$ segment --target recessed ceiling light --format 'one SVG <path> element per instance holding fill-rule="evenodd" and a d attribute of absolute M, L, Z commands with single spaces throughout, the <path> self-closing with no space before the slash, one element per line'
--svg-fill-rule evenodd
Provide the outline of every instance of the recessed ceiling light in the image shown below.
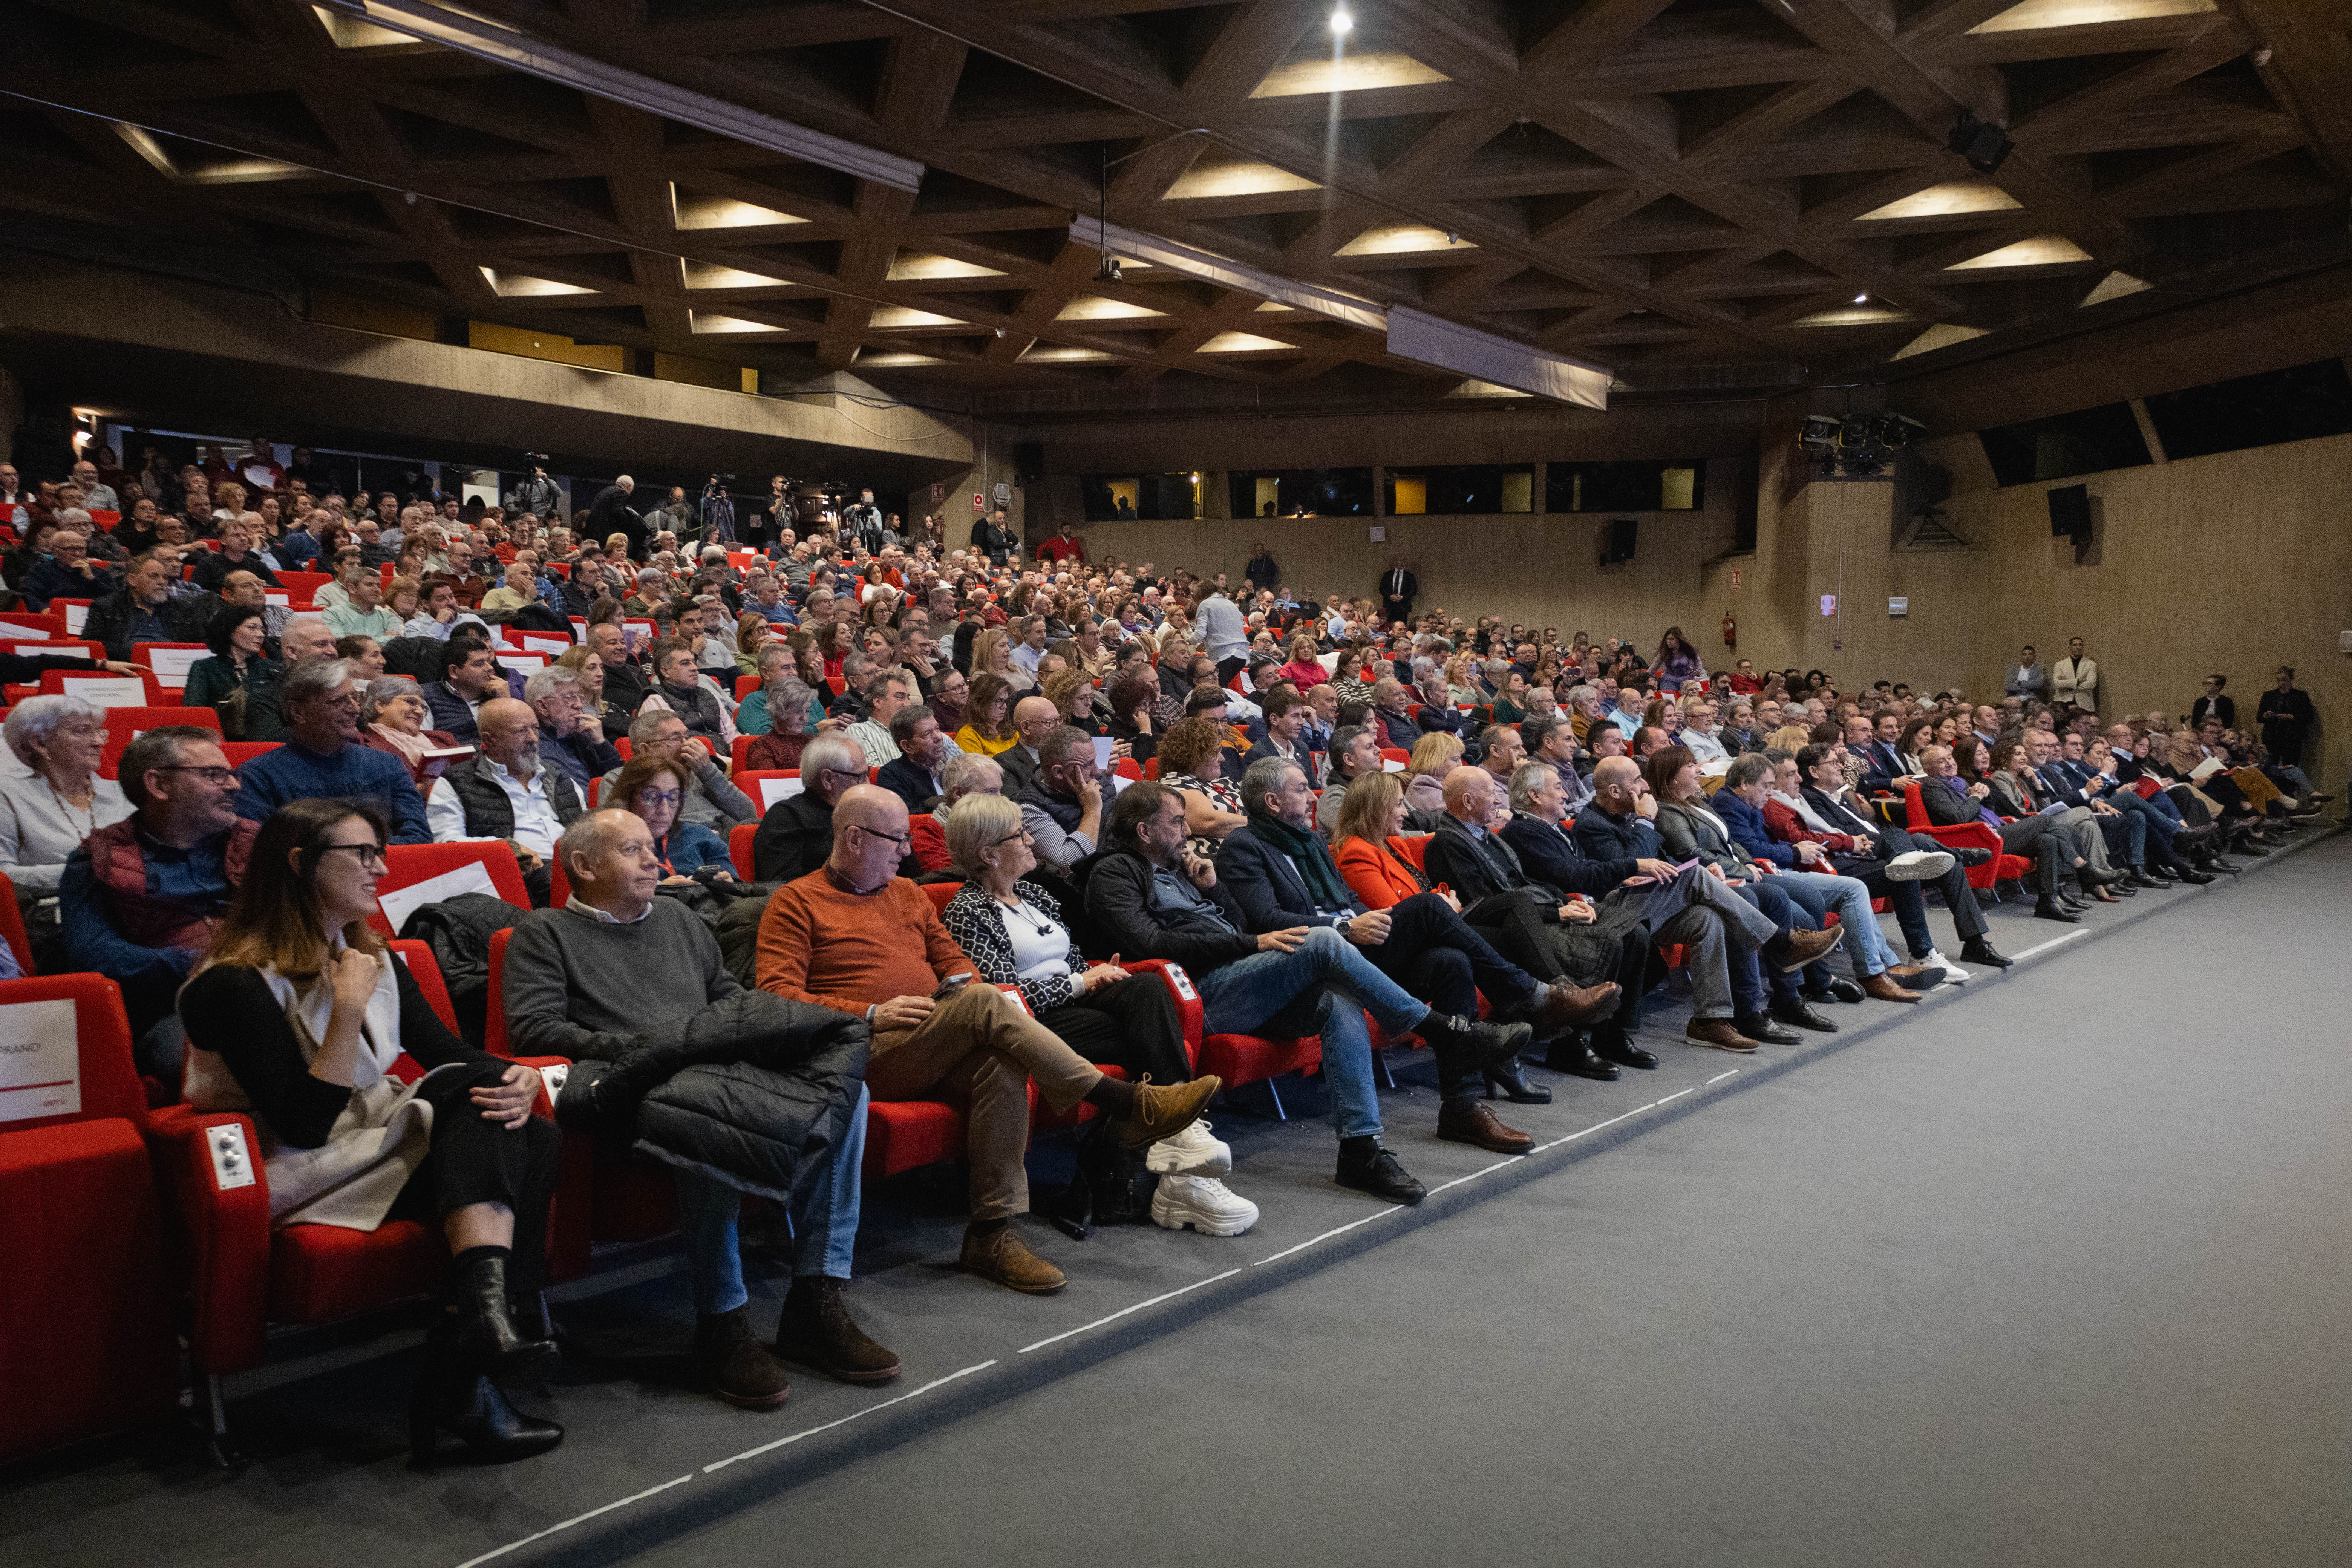
<path fill-rule="evenodd" d="M 1352 30 L 1353 23 L 1351 16 L 1343 5 L 1335 9 L 1329 20 L 1329 29 L 1335 37 L 1343 37 Z"/>

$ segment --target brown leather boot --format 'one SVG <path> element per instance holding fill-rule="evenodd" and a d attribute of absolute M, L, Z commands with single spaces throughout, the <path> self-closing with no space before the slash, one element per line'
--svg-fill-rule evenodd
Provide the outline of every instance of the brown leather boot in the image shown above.
<path fill-rule="evenodd" d="M 845 1281 L 826 1277 L 795 1277 L 782 1309 L 774 1345 L 778 1356 L 847 1384 L 874 1384 L 892 1381 L 901 1373 L 901 1359 L 866 1334 L 850 1315 L 844 1297 Z"/>
<path fill-rule="evenodd" d="M 1447 1100 L 1442 1104 L 1437 1134 L 1440 1139 L 1468 1143 L 1490 1152 L 1515 1155 L 1528 1153 L 1535 1145 L 1532 1136 L 1504 1125 L 1486 1103 L 1478 1100 Z"/>
<path fill-rule="evenodd" d="M 703 1316 L 698 1321 L 693 1347 L 694 1361 L 713 1394 L 725 1403 L 745 1409 L 770 1410 L 785 1404 L 790 1394 L 789 1374 L 751 1328 L 748 1305 L 725 1313 Z"/>
<path fill-rule="evenodd" d="M 1129 1116 L 1117 1124 L 1123 1146 L 1131 1150 L 1151 1145 L 1181 1131 L 1198 1119 L 1223 1082 L 1217 1075 L 1206 1075 L 1183 1084 L 1164 1086 L 1152 1085 L 1148 1076 L 1135 1087 L 1135 1103 Z"/>
<path fill-rule="evenodd" d="M 986 1232 L 968 1228 L 963 1240 L 960 1260 L 962 1267 L 979 1276 L 1024 1293 L 1043 1294 L 1059 1290 L 1067 1283 L 1064 1272 L 1033 1254 L 1009 1223 Z"/>
<path fill-rule="evenodd" d="M 1762 956 L 1786 973 L 1792 973 L 1823 957 L 1840 944 L 1844 932 L 1841 927 L 1819 931 L 1792 930 L 1786 938 L 1776 938 L 1763 946 Z"/>
<path fill-rule="evenodd" d="M 1621 991 L 1618 983 L 1611 982 L 1579 989 L 1561 980 L 1547 984 L 1538 999 L 1523 1016 L 1544 1036 L 1585 1026 L 1614 1009 Z"/>
<path fill-rule="evenodd" d="M 1872 998 L 1891 1003 L 1916 1004 L 1921 1000 L 1922 993 L 1906 989 L 1885 973 L 1869 976 L 1863 984 L 1865 994 Z"/>
<path fill-rule="evenodd" d="M 1690 1042 L 1732 1052 L 1753 1053 L 1760 1043 L 1744 1035 L 1727 1018 L 1694 1019 L 1686 1025 L 1685 1038 Z"/>

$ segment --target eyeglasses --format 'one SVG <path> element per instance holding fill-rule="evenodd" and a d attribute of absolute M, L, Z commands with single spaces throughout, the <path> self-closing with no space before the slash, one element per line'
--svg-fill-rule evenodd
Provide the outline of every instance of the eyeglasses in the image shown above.
<path fill-rule="evenodd" d="M 380 868 L 387 866 L 388 860 L 384 847 L 373 844 L 342 845 L 342 844 L 321 846 L 318 852 L 321 857 L 333 852 L 341 851 L 352 853 L 363 868 L 372 865 Z"/>
<path fill-rule="evenodd" d="M 664 792 L 642 791 L 637 797 L 640 804 L 654 805 L 666 805 L 676 807 L 682 800 L 682 793 L 676 791 Z"/>
<path fill-rule="evenodd" d="M 1026 844 L 1034 844 L 1034 837 L 1031 830 L 1024 827 L 1016 832 L 992 842 L 991 847 L 994 847 L 1018 841 Z"/>
<path fill-rule="evenodd" d="M 188 772 L 198 775 L 208 784 L 218 786 L 235 779 L 235 770 L 226 766 L 208 766 L 180 764 L 167 764 L 150 769 L 151 772 Z"/>
<path fill-rule="evenodd" d="M 911 853 L 911 833 L 887 834 L 862 825 L 852 825 L 857 830 L 875 837 L 887 840 L 899 847 L 902 855 Z"/>

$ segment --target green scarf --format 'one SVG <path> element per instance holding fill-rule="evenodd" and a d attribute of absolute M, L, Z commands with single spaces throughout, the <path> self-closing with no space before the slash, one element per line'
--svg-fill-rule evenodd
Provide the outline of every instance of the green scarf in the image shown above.
<path fill-rule="evenodd" d="M 1255 835 L 1292 859 L 1318 910 L 1351 910 L 1356 901 L 1324 843 L 1311 832 L 1292 826 L 1262 811 L 1250 814 L 1250 826 Z"/>

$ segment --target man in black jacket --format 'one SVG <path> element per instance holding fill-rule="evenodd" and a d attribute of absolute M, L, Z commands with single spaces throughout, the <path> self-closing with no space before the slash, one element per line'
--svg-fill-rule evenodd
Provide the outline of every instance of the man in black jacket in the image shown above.
<path fill-rule="evenodd" d="M 147 553 L 129 562 L 122 588 L 93 603 L 85 620 L 82 639 L 101 643 L 110 660 L 130 661 L 136 643 L 198 640 L 187 634 L 197 630 L 194 615 L 174 605 L 168 587 L 179 569 L 165 553 Z M 210 598 L 192 596 L 191 603 L 210 609 Z"/>
<path fill-rule="evenodd" d="M 1340 1142 L 1338 1183 L 1394 1203 L 1417 1204 L 1426 1192 L 1382 1146 L 1366 1012 L 1391 1039 L 1417 1034 L 1437 1053 L 1444 1072 L 1469 1078 L 1516 1055 L 1532 1036 L 1526 1024 L 1498 1026 L 1438 1012 L 1403 991 L 1365 958 L 1359 945 L 1331 926 L 1296 926 L 1251 935 L 1243 910 L 1210 861 L 1187 853 L 1182 795 L 1155 783 L 1138 783 L 1118 795 L 1087 885 L 1086 900 L 1097 946 L 1132 960 L 1162 958 L 1183 965 L 1199 991 L 1208 1034 L 1251 1034 L 1277 1039 L 1318 1034 Z"/>
<path fill-rule="evenodd" d="M 1007 526 L 1006 514 L 1004 508 L 997 508 L 987 514 L 984 520 L 974 524 L 970 535 L 970 547 L 982 552 L 987 558 L 991 565 L 1001 568 L 1007 564 L 1008 557 L 1019 545 Z"/>
<path fill-rule="evenodd" d="M 1286 684 L 1265 695 L 1261 703 L 1266 731 L 1265 736 L 1245 754 L 1244 764 L 1254 764 L 1263 760 L 1276 760 L 1299 768 L 1306 779 L 1306 786 L 1310 792 L 1322 786 L 1321 759 L 1307 749 L 1300 736 L 1312 712 L 1307 700 Z"/>
<path fill-rule="evenodd" d="M 1417 577 L 1405 568 L 1403 555 L 1393 555 L 1389 570 L 1382 574 L 1378 584 L 1384 624 L 1411 621 L 1412 604 L 1418 593 Z"/>
<path fill-rule="evenodd" d="M 488 696 L 505 694 L 505 683 L 497 677 L 495 656 L 486 644 L 452 637 L 442 645 L 442 679 L 424 684 L 420 689 L 430 713 L 429 728 L 443 730 L 457 741 L 471 742 L 478 739 L 478 712 Z"/>
<path fill-rule="evenodd" d="M 687 1067 L 663 1087 L 706 1089 L 714 1125 L 761 1103 L 798 1102 L 804 1121 L 758 1129 L 815 1168 L 793 1183 L 793 1275 L 771 1349 L 751 1327 L 736 1230 L 743 1180 L 709 1162 L 673 1163 L 697 1321 L 694 1362 L 716 1397 L 744 1409 L 776 1409 L 790 1395 L 786 1360 L 859 1385 L 888 1382 L 900 1373 L 899 1359 L 861 1331 L 844 1301 L 860 1207 L 866 1107 L 866 1030 L 854 1024 L 854 1044 L 817 1042 L 805 1061 L 785 1069 L 736 1064 Z M 577 818 L 558 844 L 578 909 L 536 910 L 517 923 L 502 965 L 502 1002 L 518 1050 L 572 1056 L 579 1062 L 557 1105 L 561 1121 L 619 1121 L 645 1138 L 635 1105 L 601 1092 L 613 1048 L 743 994 L 705 922 L 683 905 L 655 897 L 661 873 L 646 825 L 632 814 L 609 808 Z M 781 1002 L 772 1008 L 787 1018 L 837 1016 Z M 784 1094 L 747 1092 L 770 1077 L 784 1079 Z"/>
<path fill-rule="evenodd" d="M 910 703 L 893 715 L 890 731 L 900 755 L 882 766 L 876 782 L 905 800 L 911 814 L 930 810 L 943 793 L 943 783 L 940 775 L 950 742 L 929 707 Z"/>
<path fill-rule="evenodd" d="M 600 547 L 615 532 L 624 535 L 630 559 L 639 561 L 646 559 L 646 530 L 642 517 L 631 503 L 635 482 L 631 476 L 623 475 L 595 497 L 583 529 L 588 538 Z"/>
<path fill-rule="evenodd" d="M 1549 1035 L 1574 1029 L 1614 1003 L 1618 988 L 1612 984 L 1584 992 L 1559 982 L 1556 963 L 1532 973 L 1504 958 L 1444 898 L 1433 892 L 1406 899 L 1385 910 L 1371 911 L 1349 890 L 1329 852 L 1312 829 L 1313 795 L 1297 767 L 1276 758 L 1252 763 L 1240 784 L 1249 823 L 1226 837 L 1219 856 L 1220 879 L 1231 891 L 1249 931 L 1329 926 L 1355 943 L 1374 967 L 1441 1012 L 1466 1017 L 1476 1016 L 1478 991 L 1485 990 L 1499 1018 L 1522 1020 Z M 1550 1093 L 1529 1085 L 1515 1061 L 1494 1065 L 1482 1078 L 1466 1079 L 1440 1067 L 1440 1136 L 1507 1154 L 1531 1150 L 1533 1139 L 1499 1122 L 1481 1096 L 1488 1081 L 1503 1086 L 1520 1103 L 1549 1103 Z"/>

